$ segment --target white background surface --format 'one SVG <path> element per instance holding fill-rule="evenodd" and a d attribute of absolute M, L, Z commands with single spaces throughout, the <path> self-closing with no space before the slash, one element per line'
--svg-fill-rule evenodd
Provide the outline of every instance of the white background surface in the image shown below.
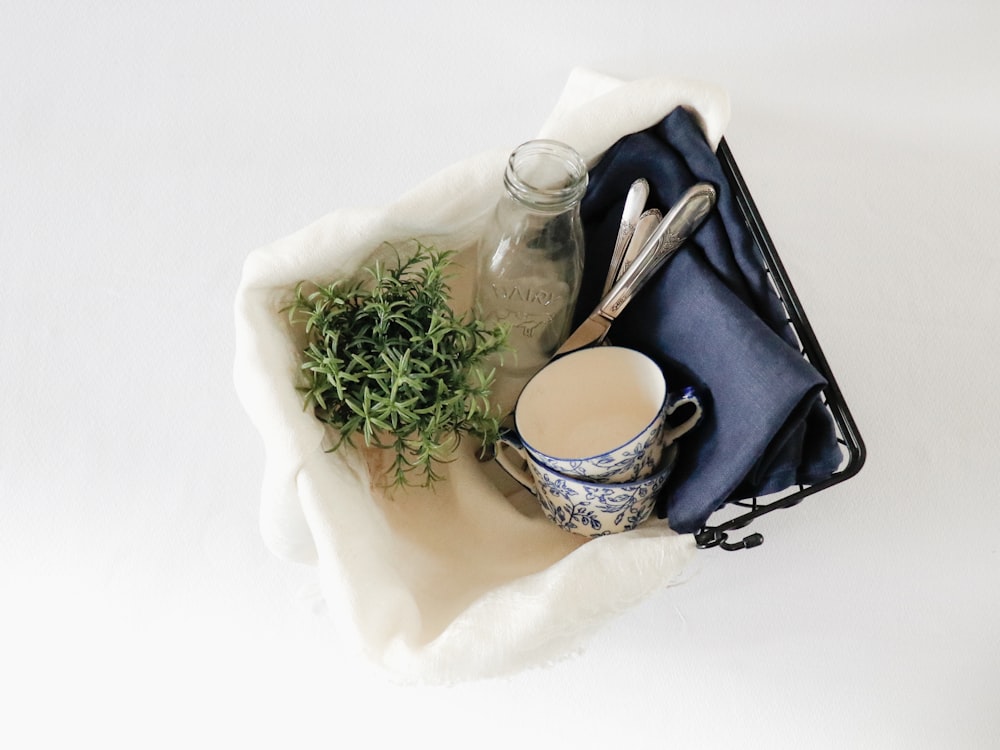
<path fill-rule="evenodd" d="M 0 674 L 0 744 L 10 748 L 76 746 L 85 738 L 106 747 L 386 747 L 422 740 L 440 747 L 569 746 L 983 748 L 1000 746 L 1000 581 L 996 355 L 1000 330 L 1000 78 L 999 11 L 993 3 L 654 3 L 596 3 L 4 3 L 0 13 Z M 752 552 L 701 552 L 684 581 L 625 613 L 574 659 L 508 679 L 440 688 L 396 686 L 338 644 L 336 616 L 318 604 L 312 571 L 278 561 L 264 549 L 256 527 L 262 449 L 231 388 L 232 302 L 245 254 L 343 205 L 381 205 L 455 160 L 532 137 L 575 65 L 627 78 L 669 73 L 714 81 L 730 91 L 734 111 L 727 137 L 869 447 L 869 461 L 859 476 L 757 524 L 767 541 Z"/>

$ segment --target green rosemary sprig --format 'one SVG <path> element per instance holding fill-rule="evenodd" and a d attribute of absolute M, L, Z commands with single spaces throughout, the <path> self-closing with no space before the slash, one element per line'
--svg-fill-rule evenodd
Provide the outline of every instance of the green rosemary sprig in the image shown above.
<path fill-rule="evenodd" d="M 465 433 L 479 438 L 485 446 L 492 445 L 499 431 L 500 411 L 489 403 L 494 371 L 486 368 L 486 359 L 506 349 L 507 328 L 488 325 L 473 315 L 458 316 L 450 306 L 449 265 L 455 253 L 419 243 L 413 255 L 390 268 L 377 261 L 361 279 L 337 281 L 325 286 L 301 281 L 287 310 L 292 325 L 301 325 L 307 338 L 302 364 L 304 408 L 312 407 L 317 418 L 337 430 L 331 452 L 360 434 L 365 445 L 391 449 L 395 456 L 389 474 L 393 485 L 430 484 L 440 478 L 435 465 L 447 460 Z"/>

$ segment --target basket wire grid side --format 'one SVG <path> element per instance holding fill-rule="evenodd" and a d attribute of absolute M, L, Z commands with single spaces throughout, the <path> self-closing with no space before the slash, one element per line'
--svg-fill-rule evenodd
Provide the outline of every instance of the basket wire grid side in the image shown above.
<path fill-rule="evenodd" d="M 866 455 L 864 444 L 854 420 L 800 302 L 726 142 L 723 137 L 717 150 L 717 154 L 757 248 L 768 278 L 787 315 L 787 321 L 798 342 L 800 352 L 828 382 L 821 395 L 821 401 L 832 416 L 844 458 L 838 470 L 828 478 L 815 484 L 794 486 L 782 492 L 729 502 L 708 520 L 722 519 L 701 529 L 696 535 L 697 545 L 702 548 L 718 547 L 730 551 L 758 546 L 764 541 L 761 533 L 752 533 L 735 542 L 728 541 L 728 533 L 746 527 L 759 517 L 774 510 L 792 507 L 811 495 L 853 477 L 863 466 Z"/>

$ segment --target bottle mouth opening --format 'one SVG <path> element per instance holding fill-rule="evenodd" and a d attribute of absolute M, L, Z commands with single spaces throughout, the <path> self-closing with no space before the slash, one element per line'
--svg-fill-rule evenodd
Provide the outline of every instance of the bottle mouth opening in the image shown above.
<path fill-rule="evenodd" d="M 540 209 L 557 210 L 565 208 L 582 199 L 588 183 L 588 172 L 582 157 L 570 146 L 555 140 L 540 139 L 526 142 L 513 151 L 509 159 L 505 173 L 504 182 L 507 189 L 517 200 Z"/>

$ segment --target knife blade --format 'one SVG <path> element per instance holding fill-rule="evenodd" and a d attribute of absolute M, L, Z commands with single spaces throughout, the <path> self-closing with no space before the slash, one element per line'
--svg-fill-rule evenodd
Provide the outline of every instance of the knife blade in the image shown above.
<path fill-rule="evenodd" d="M 586 319 L 571 334 L 553 356 L 558 356 L 602 342 L 615 319 L 646 283 L 700 225 L 715 204 L 716 192 L 712 184 L 701 182 L 688 189 L 663 218 L 646 241 L 632 265 L 627 269 Z"/>

